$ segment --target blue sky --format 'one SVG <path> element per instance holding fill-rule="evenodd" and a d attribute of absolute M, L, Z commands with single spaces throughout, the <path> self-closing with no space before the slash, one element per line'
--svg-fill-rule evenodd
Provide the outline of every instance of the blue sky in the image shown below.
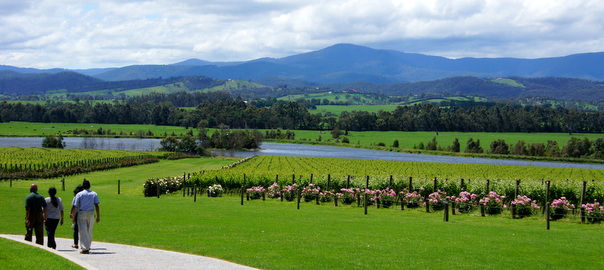
<path fill-rule="evenodd" d="M 169 64 L 192 58 L 214 61 L 228 61 L 249 60 L 264 57 L 280 57 L 316 50 L 338 43 L 351 43 L 379 49 L 391 49 L 405 52 L 429 54 L 453 58 L 468 57 L 502 57 L 535 58 L 561 56 L 578 53 L 604 51 L 604 1 L 598 0 L 525 0 L 397 0 L 332 0 L 328 1 L 306 0 L 157 0 L 153 1 L 130 0 L 79 1 L 71 0 L 0 0 L 0 64 L 23 67 L 50 68 L 54 67 L 75 68 L 114 67 L 138 64 Z"/>

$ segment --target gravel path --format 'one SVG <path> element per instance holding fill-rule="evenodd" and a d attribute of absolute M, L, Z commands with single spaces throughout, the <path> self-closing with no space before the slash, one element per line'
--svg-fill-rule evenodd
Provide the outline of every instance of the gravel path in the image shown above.
<path fill-rule="evenodd" d="M 93 241 L 90 254 L 80 254 L 78 250 L 71 247 L 73 243 L 73 239 L 57 238 L 57 250 L 50 249 L 30 242 L 24 241 L 23 235 L 10 235 L 0 234 L 1 237 L 39 247 L 66 258 L 87 269 L 234 269 L 256 269 L 253 268 L 218 259 L 214 258 L 177 252 L 134 246 Z"/>

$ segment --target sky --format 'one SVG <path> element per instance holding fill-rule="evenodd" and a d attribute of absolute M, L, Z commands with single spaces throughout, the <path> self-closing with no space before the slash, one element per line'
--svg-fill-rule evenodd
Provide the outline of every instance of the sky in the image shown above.
<path fill-rule="evenodd" d="M 533 58 L 554 57 L 580 53 L 604 51 L 604 1 L 600 0 L 328 0 L 114 0 L 92 1 L 60 0 L 0 0 L 0 65 L 41 68 L 91 68 L 118 67 L 141 64 L 170 64 L 193 58 L 211 61 L 241 61 L 267 57 L 277 58 L 321 49 L 339 43 L 349 43 L 373 48 L 442 56 L 450 58 L 475 57 L 500 57 Z"/>

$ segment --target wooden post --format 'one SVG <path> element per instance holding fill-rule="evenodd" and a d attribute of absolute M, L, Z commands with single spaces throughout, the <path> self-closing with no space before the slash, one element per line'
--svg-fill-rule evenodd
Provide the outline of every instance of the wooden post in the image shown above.
<path fill-rule="evenodd" d="M 546 192 L 545 207 L 546 211 L 545 215 L 546 223 L 547 230 L 550 230 L 550 214 L 549 201 L 550 187 L 550 183 L 552 183 L 548 180 L 547 182 L 546 180 Z"/>
<path fill-rule="evenodd" d="M 183 191 L 183 197 L 185 197 L 186 187 L 185 186 L 185 182 L 187 181 L 183 180 L 182 185 L 182 187 L 181 187 Z"/>
<path fill-rule="evenodd" d="M 426 212 L 429 213 L 430 213 L 430 207 L 429 205 L 430 203 L 428 199 L 428 195 L 426 195 L 424 199 L 424 200 L 426 207 Z"/>
<path fill-rule="evenodd" d="M 244 198 L 245 188 L 246 176 L 244 173 L 243 178 L 244 178 L 243 183 L 241 187 L 241 205 L 244 205 Z"/>
<path fill-rule="evenodd" d="M 295 184 L 295 174 L 292 174 L 292 185 Z"/>
<path fill-rule="evenodd" d="M 329 174 L 328 173 L 327 184 L 327 190 L 331 189 L 330 188 L 331 175 Z"/>
<path fill-rule="evenodd" d="M 454 200 L 452 200 L 451 203 L 451 213 L 452 215 L 456 215 L 456 209 L 455 211 L 456 205 L 456 204 Z"/>
<path fill-rule="evenodd" d="M 121 180 L 118 180 L 118 196 L 120 194 L 121 188 Z"/>
<path fill-rule="evenodd" d="M 449 221 L 449 204 L 448 200 L 445 200 L 444 203 L 445 204 L 444 209 L 444 221 L 447 222 Z"/>
<path fill-rule="evenodd" d="M 11 175 L 10 180 L 10 188 L 12 188 L 12 185 L 13 179 Z"/>
<path fill-rule="evenodd" d="M 580 207 L 580 215 L 581 223 L 585 223 L 585 210 L 583 207 L 586 190 L 586 187 L 587 181 L 583 181 L 582 189 L 581 193 L 580 202 L 581 209 Z"/>
<path fill-rule="evenodd" d="M 390 174 L 389 185 L 389 186 L 387 187 L 392 188 L 393 180 L 393 176 L 391 175 Z"/>
<path fill-rule="evenodd" d="M 348 189 L 350 188 L 350 175 L 347 176 L 346 189 Z"/>
<path fill-rule="evenodd" d="M 157 184 L 156 188 L 157 186 L 156 190 L 157 194 L 157 198 L 160 198 L 160 186 L 158 181 L 157 183 Z"/>
<path fill-rule="evenodd" d="M 368 206 L 368 196 L 367 192 L 369 185 L 369 176 L 366 176 L 366 187 L 364 195 L 364 214 L 366 215 L 368 214 L 367 210 Z"/>
<path fill-rule="evenodd" d="M 310 177 L 310 184 L 314 183 L 313 182 L 313 175 L 311 172 Z"/>
<path fill-rule="evenodd" d="M 65 178 L 64 178 L 61 180 L 62 184 L 62 191 L 65 191 Z M 118 193 L 119 195 L 119 192 Z"/>
<path fill-rule="evenodd" d="M 437 192 L 437 177 L 434 177 L 433 192 Z"/>
<path fill-rule="evenodd" d="M 461 191 L 465 191 L 466 190 L 465 185 L 463 177 L 460 181 L 460 189 Z"/>
<path fill-rule="evenodd" d="M 490 181 L 488 178 L 486 181 L 486 193 L 487 195 L 490 191 Z"/>
<path fill-rule="evenodd" d="M 520 181 L 522 181 L 518 179 L 517 181 L 516 179 L 515 190 L 515 194 L 513 200 L 514 200 L 518 197 L 519 193 L 519 189 Z M 516 213 L 517 209 L 515 204 L 513 204 L 511 205 L 512 215 L 512 219 L 517 218 Z"/>
<path fill-rule="evenodd" d="M 412 177 L 409 177 L 408 192 L 410 192 L 410 194 L 413 190 Z"/>
<path fill-rule="evenodd" d="M 336 194 L 334 192 L 333 196 L 334 202 L 334 206 L 337 207 L 338 205 L 338 198 Z"/>
<path fill-rule="evenodd" d="M 299 211 L 300 207 L 301 195 L 301 191 L 299 188 L 297 191 L 297 208 Z"/>
<path fill-rule="evenodd" d="M 194 202 L 196 202 L 197 194 L 196 184 L 195 183 L 193 188 L 194 198 Z"/>

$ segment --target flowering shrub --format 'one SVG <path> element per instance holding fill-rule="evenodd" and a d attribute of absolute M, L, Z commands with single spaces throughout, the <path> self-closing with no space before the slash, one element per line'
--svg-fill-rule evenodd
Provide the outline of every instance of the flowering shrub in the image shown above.
<path fill-rule="evenodd" d="M 263 193 L 266 191 L 264 187 L 260 186 L 256 186 L 254 187 L 248 188 L 246 191 L 249 198 L 249 199 L 253 200 L 254 199 L 259 199 L 261 198 Z"/>
<path fill-rule="evenodd" d="M 320 201 L 323 202 L 331 202 L 333 199 L 334 195 L 335 195 L 333 191 L 323 191 L 325 192 L 320 192 L 319 197 L 320 195 Z"/>
<path fill-rule="evenodd" d="M 156 178 L 148 179 L 143 186 L 143 192 L 145 197 L 153 197 L 157 195 L 158 189 L 160 194 L 166 194 L 174 192 L 182 188 L 183 177 L 182 176 L 176 177 Z"/>
<path fill-rule="evenodd" d="M 339 198 L 342 204 L 346 204 L 349 205 L 353 203 L 356 199 L 356 194 L 354 190 L 352 189 L 341 188 L 341 195 Z"/>
<path fill-rule="evenodd" d="M 492 215 L 500 214 L 503 210 L 503 209 L 508 207 L 503 203 L 503 201 L 506 197 L 502 195 L 500 195 L 495 192 L 491 191 L 492 192 L 489 192 L 488 196 L 484 197 L 479 201 L 480 205 L 484 206 L 486 215 L 487 214 Z"/>
<path fill-rule="evenodd" d="M 377 190 L 375 191 L 375 195 L 379 200 L 379 201 L 384 208 L 388 208 L 393 205 L 397 195 L 395 191 L 389 188 L 387 188 L 383 190 Z"/>
<path fill-rule="evenodd" d="M 472 194 L 466 191 L 462 191 L 461 193 L 460 191 L 459 197 L 454 198 L 458 211 L 462 213 L 471 213 L 475 208 L 477 204 L 476 202 L 477 202 L 478 195 L 474 194 Z"/>
<path fill-rule="evenodd" d="M 402 196 L 404 192 L 404 195 L 403 199 L 406 204 L 408 208 L 415 208 L 419 207 L 421 203 L 423 203 L 423 196 L 416 191 L 411 192 L 413 193 L 409 193 L 405 191 L 400 191 Z"/>
<path fill-rule="evenodd" d="M 592 204 L 583 204 L 582 207 L 586 212 L 586 218 L 589 222 L 590 223 L 601 223 L 604 219 L 604 207 L 597 201 Z"/>
<path fill-rule="evenodd" d="M 213 186 L 208 187 L 208 195 L 211 197 L 220 197 L 222 196 L 224 191 L 221 185 L 217 184 L 211 185 Z"/>
<path fill-rule="evenodd" d="M 373 205 L 377 199 L 375 195 L 376 193 L 376 191 L 368 189 L 361 189 L 357 188 L 355 191 L 359 197 L 360 201 L 360 202 L 364 202 L 365 195 L 366 197 L 367 195 L 367 205 Z"/>
<path fill-rule="evenodd" d="M 288 185 L 284 187 L 282 191 L 283 197 L 284 199 L 288 201 L 292 201 L 296 198 L 299 187 L 297 184 L 291 184 L 293 185 Z"/>
<path fill-rule="evenodd" d="M 576 207 L 565 198 L 567 197 L 560 197 L 560 198 L 553 201 L 550 206 L 551 210 L 550 212 L 550 216 L 552 220 L 556 220 L 564 218 L 568 213 L 570 211 Z"/>
<path fill-rule="evenodd" d="M 515 206 L 516 210 L 516 214 L 520 217 L 527 217 L 533 215 L 535 211 L 540 209 L 540 208 L 537 203 L 533 200 L 525 196 L 518 195 L 515 200 L 514 200 L 510 203 Z"/>
<path fill-rule="evenodd" d="M 309 202 L 315 200 L 320 193 L 320 186 L 315 185 L 311 183 L 307 186 L 303 188 L 301 192 L 301 196 L 303 197 L 305 202 Z"/>
<path fill-rule="evenodd" d="M 280 188 L 278 184 L 276 182 L 269 186 L 267 190 L 267 194 L 269 198 L 278 198 L 280 197 L 282 193 Z"/>
<path fill-rule="evenodd" d="M 449 198 L 446 197 L 446 193 L 439 190 L 436 192 L 434 192 L 428 195 L 428 201 L 432 210 L 443 210 L 445 207 L 445 200 Z"/>

